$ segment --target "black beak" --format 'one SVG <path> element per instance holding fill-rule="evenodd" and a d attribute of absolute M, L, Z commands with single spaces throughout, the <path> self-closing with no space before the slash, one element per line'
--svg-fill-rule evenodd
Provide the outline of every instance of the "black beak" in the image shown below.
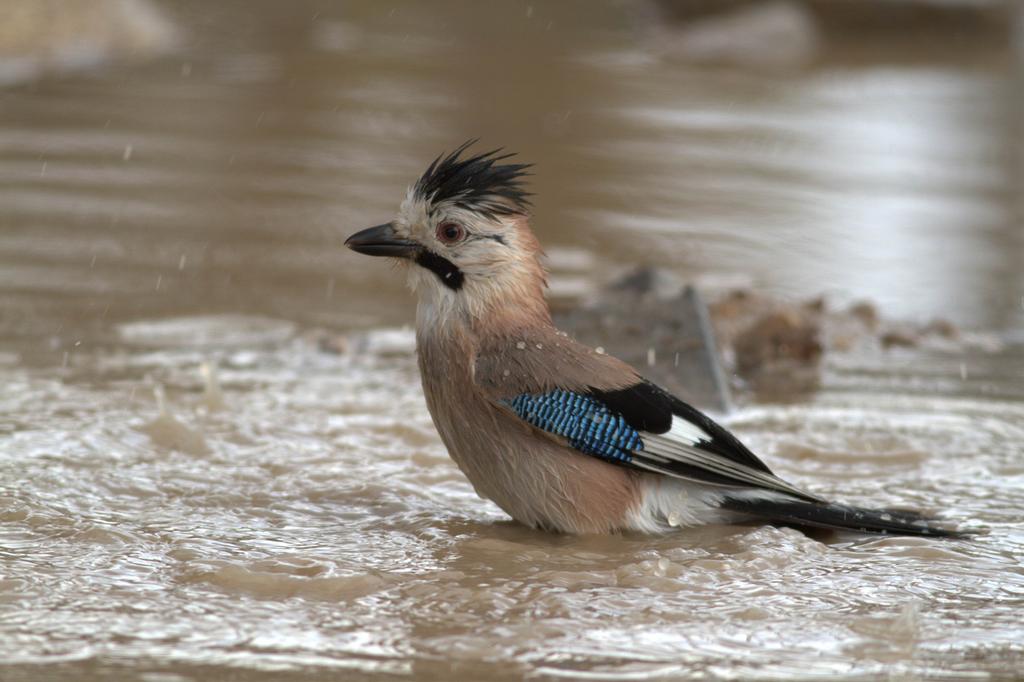
<path fill-rule="evenodd" d="M 352 235 L 346 240 L 345 245 L 355 251 L 366 255 L 408 258 L 415 256 L 420 251 L 420 245 L 415 242 L 397 237 L 391 224 L 387 223 L 362 230 Z"/>

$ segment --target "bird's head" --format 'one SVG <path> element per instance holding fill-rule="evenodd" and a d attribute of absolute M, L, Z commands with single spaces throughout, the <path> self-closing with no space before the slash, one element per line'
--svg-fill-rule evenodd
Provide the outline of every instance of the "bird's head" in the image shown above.
<path fill-rule="evenodd" d="M 499 306 L 542 306 L 546 316 L 543 294 L 545 279 L 539 244 L 527 224 L 529 203 L 522 183 L 528 164 L 501 163 L 512 156 L 499 150 L 463 156 L 473 140 L 434 160 L 408 192 L 394 221 L 360 231 L 347 239 L 346 246 L 362 254 L 395 257 L 408 266 L 408 283 L 422 301 L 443 312 L 481 318 Z"/>

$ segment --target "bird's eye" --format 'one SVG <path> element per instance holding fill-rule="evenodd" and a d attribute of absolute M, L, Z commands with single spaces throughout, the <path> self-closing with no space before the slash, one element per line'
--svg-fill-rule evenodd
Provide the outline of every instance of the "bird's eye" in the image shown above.
<path fill-rule="evenodd" d="M 439 224 L 436 230 L 437 238 L 443 243 L 449 245 L 455 244 L 463 239 L 465 235 L 465 231 L 463 227 L 457 223 L 453 222 L 446 222 Z"/>

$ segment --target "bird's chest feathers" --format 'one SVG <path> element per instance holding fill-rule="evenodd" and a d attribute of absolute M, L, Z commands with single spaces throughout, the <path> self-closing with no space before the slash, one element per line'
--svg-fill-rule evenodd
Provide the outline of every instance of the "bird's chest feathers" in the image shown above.
<path fill-rule="evenodd" d="M 473 344 L 465 331 L 453 326 L 443 326 L 429 323 L 435 313 L 421 305 L 418 311 L 417 340 L 417 356 L 425 398 L 435 424 L 447 446 L 451 449 L 460 429 L 479 407 L 473 377 Z"/>

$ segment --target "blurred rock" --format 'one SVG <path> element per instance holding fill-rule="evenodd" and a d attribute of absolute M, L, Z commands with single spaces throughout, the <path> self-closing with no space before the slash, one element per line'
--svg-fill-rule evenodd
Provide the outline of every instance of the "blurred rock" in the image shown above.
<path fill-rule="evenodd" d="M 810 389 L 818 385 L 818 369 L 823 351 L 820 320 L 816 314 L 791 309 L 766 313 L 736 337 L 734 347 L 737 372 L 757 387 L 775 392 L 780 388 L 787 392 Z M 786 382 L 780 386 L 780 379 Z"/>
<path fill-rule="evenodd" d="M 349 352 L 351 345 L 350 337 L 346 335 L 336 334 L 317 330 L 307 335 L 307 339 L 317 345 L 320 351 L 331 354 L 340 355 Z"/>
<path fill-rule="evenodd" d="M 788 305 L 745 288 L 723 294 L 709 306 L 709 312 L 725 367 L 739 383 L 763 397 L 782 399 L 797 397 L 816 389 L 820 382 L 820 362 L 823 345 L 820 318 L 825 309 L 824 299 L 815 299 L 804 304 Z"/>
<path fill-rule="evenodd" d="M 907 348 L 918 346 L 918 339 L 916 334 L 910 329 L 892 329 L 880 335 L 880 342 L 884 348 L 902 347 Z"/>
<path fill-rule="evenodd" d="M 940 318 L 936 318 L 927 324 L 923 330 L 925 334 L 935 335 L 941 337 L 952 340 L 959 337 L 959 330 L 953 323 L 948 320 Z"/>
<path fill-rule="evenodd" d="M 827 311 L 825 300 L 820 297 L 801 304 L 789 304 L 740 288 L 721 297 L 710 306 L 711 317 L 728 366 L 739 379 L 761 396 L 778 399 L 796 397 L 816 389 L 820 383 L 821 360 L 826 346 L 822 320 Z"/>
<path fill-rule="evenodd" d="M 684 286 L 681 280 L 668 271 L 645 267 L 636 269 L 613 283 L 579 308 L 556 315 L 556 323 L 583 343 L 597 347 L 633 365 L 647 377 L 688 402 L 712 411 L 725 412 L 732 406 L 729 386 L 721 366 L 713 331 L 705 304 L 695 289 Z"/>
<path fill-rule="evenodd" d="M 679 295 L 685 287 L 685 282 L 674 274 L 664 269 L 649 267 L 639 267 L 610 284 L 605 294 L 612 293 L 620 295 L 643 297 L 653 297 L 657 299 L 667 299 Z"/>
<path fill-rule="evenodd" d="M 860 302 L 851 306 L 848 313 L 853 317 L 861 321 L 867 328 L 872 330 L 876 329 L 879 323 L 879 317 L 878 312 L 875 306 L 868 302 Z"/>
<path fill-rule="evenodd" d="M 963 333 L 949 320 L 936 319 L 924 325 L 884 319 L 873 304 L 861 301 L 841 310 L 832 310 L 822 295 L 805 301 L 785 301 L 758 293 L 750 288 L 739 288 L 718 295 L 708 306 L 696 289 L 667 269 L 639 266 L 588 297 L 583 305 L 570 309 L 554 309 L 555 324 L 581 342 L 600 349 L 634 366 L 646 377 L 700 409 L 726 413 L 732 406 L 732 388 L 752 391 L 760 400 L 799 400 L 819 387 L 828 353 L 876 353 L 895 348 L 925 348 L 932 351 L 960 352 L 968 347 L 993 353 L 1003 347 L 994 336 L 977 333 Z M 414 332 L 409 328 L 376 330 L 347 337 L 321 332 L 310 338 L 323 352 L 381 355 L 409 355 L 415 352 Z"/>
<path fill-rule="evenodd" d="M 177 41 L 177 31 L 168 19 L 148 0 L 0 0 L 0 85 L 30 80 L 51 73 L 87 68 L 109 60 L 146 58 L 168 51 Z"/>
<path fill-rule="evenodd" d="M 745 379 L 750 380 L 750 369 L 784 355 L 806 366 L 814 365 L 815 355 L 809 346 L 801 346 L 796 331 L 799 327 L 807 334 L 816 327 L 822 353 L 859 351 L 870 352 L 892 348 L 925 346 L 937 350 L 955 350 L 966 346 L 985 347 L 975 339 L 988 337 L 974 335 L 967 337 L 949 320 L 937 319 L 923 325 L 902 321 L 884 319 L 874 305 L 868 302 L 855 303 L 845 310 L 829 310 L 825 300 L 820 297 L 801 303 L 789 303 L 756 294 L 746 289 L 739 289 L 722 296 L 711 305 L 711 315 L 726 358 L 731 357 L 738 373 Z M 770 343 L 777 331 L 781 343 L 787 344 L 786 353 L 777 354 L 772 347 L 757 349 L 756 337 Z M 765 324 L 763 328 L 754 333 L 757 324 Z"/>
<path fill-rule="evenodd" d="M 657 268 L 637 268 L 593 296 L 582 308 L 556 315 L 557 323 L 584 343 L 599 346 L 637 367 L 648 377 L 697 406 L 715 410 L 726 410 L 730 399 L 729 374 L 735 379 L 732 386 L 752 390 L 760 399 L 783 400 L 798 399 L 819 387 L 825 359 L 831 353 L 876 353 L 890 349 L 919 347 L 942 352 L 959 352 L 969 347 L 989 352 L 1001 346 L 991 335 L 962 332 L 949 320 L 937 319 L 924 325 L 883 318 L 874 304 L 860 301 L 843 310 L 831 310 L 826 299 L 820 296 L 804 301 L 788 302 L 764 295 L 745 287 L 719 294 L 708 306 L 673 273 Z"/>

